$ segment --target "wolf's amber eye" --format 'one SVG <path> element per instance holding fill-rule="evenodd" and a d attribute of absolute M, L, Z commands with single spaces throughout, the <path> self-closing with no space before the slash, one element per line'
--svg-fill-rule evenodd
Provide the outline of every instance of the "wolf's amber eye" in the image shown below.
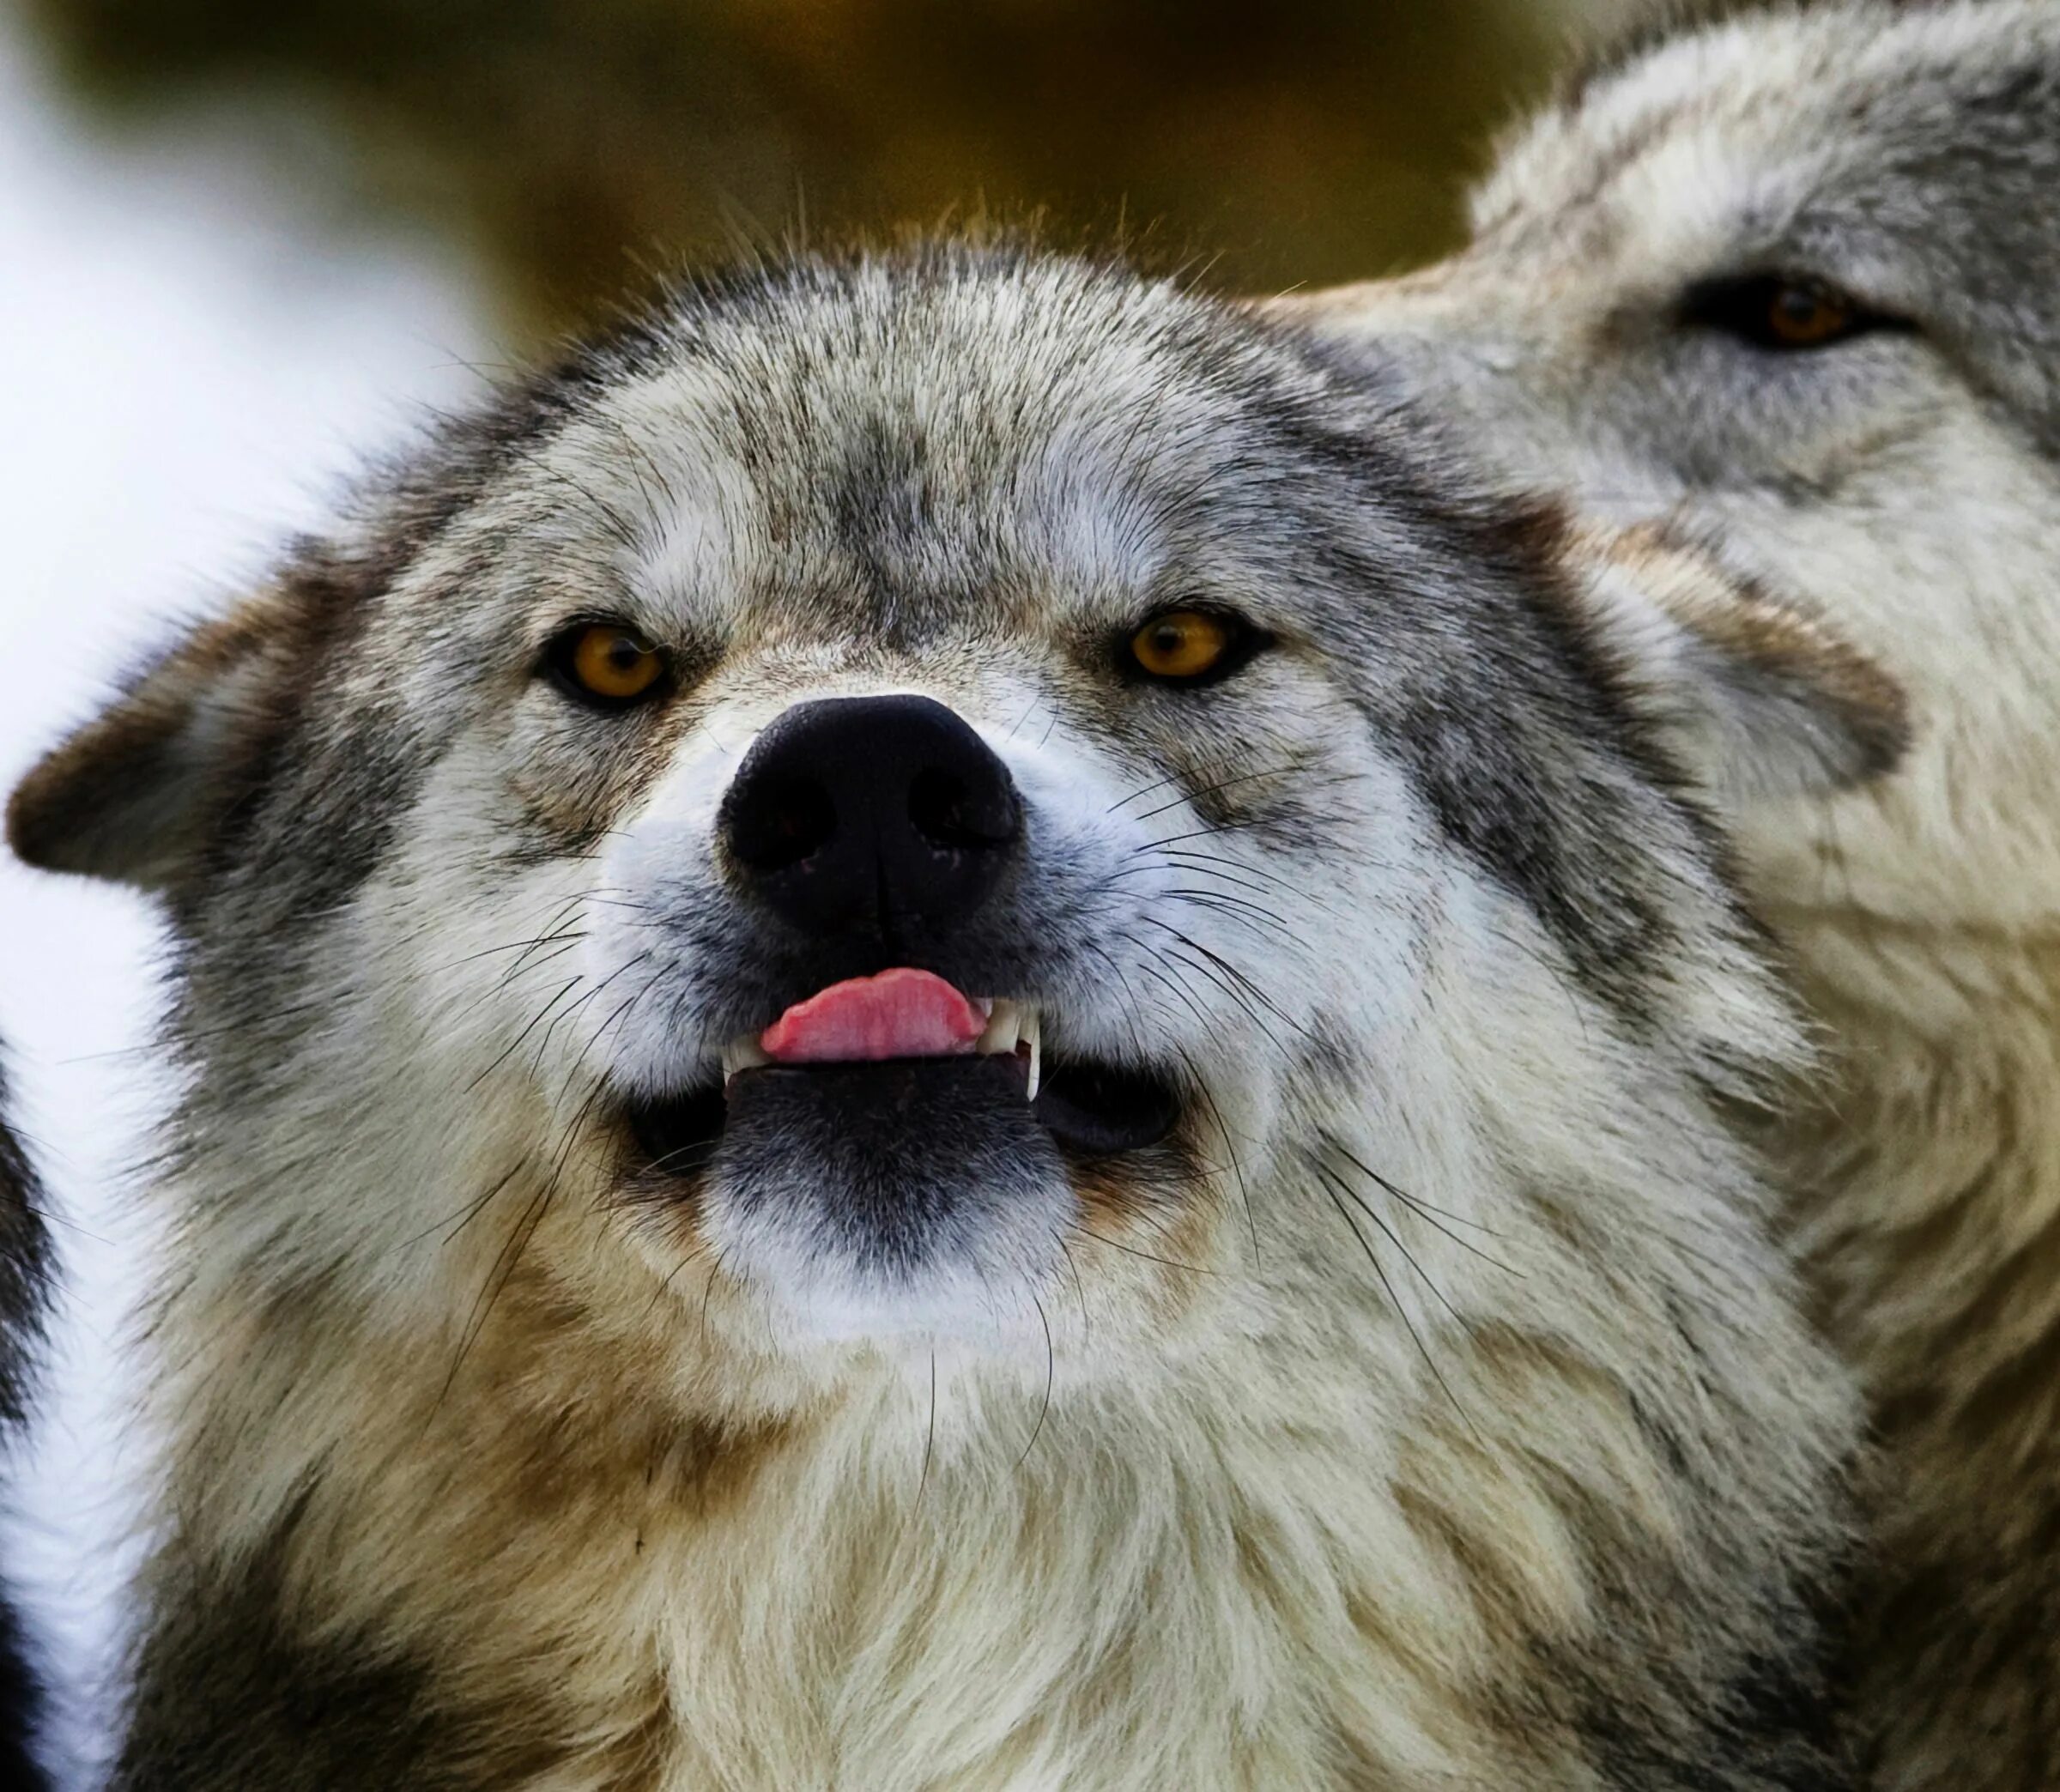
<path fill-rule="evenodd" d="M 1152 677 L 1175 681 L 1195 681 L 1222 668 L 1239 637 L 1235 626 L 1224 618 L 1200 611 L 1182 609 L 1164 612 L 1149 619 L 1131 638 L 1129 650 L 1138 668 Z"/>
<path fill-rule="evenodd" d="M 1856 312 L 1852 305 L 1841 296 L 1820 287 L 1784 283 L 1777 288 L 1768 300 L 1766 324 L 1768 335 L 1789 347 L 1813 347 L 1826 343 L 1849 331 Z"/>
<path fill-rule="evenodd" d="M 1827 347 L 1869 332 L 1909 329 L 1909 324 L 1871 309 L 1824 282 L 1807 276 L 1757 275 L 1706 282 L 1689 294 L 1683 312 L 1687 323 L 1721 330 L 1760 348 L 1778 350 L 1805 350 Z"/>
<path fill-rule="evenodd" d="M 618 623 L 592 623 L 576 626 L 554 643 L 548 657 L 550 667 L 563 687 L 603 707 L 623 707 L 653 693 L 666 671 L 664 656 L 634 630 Z"/>

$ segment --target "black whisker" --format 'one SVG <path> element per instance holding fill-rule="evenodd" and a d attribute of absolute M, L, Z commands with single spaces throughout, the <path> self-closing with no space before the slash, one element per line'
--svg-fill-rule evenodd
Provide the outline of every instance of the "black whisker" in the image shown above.
<path fill-rule="evenodd" d="M 1248 900 L 1210 892 L 1174 887 L 1156 893 L 1158 897 L 1172 904 L 1221 914 L 1227 919 L 1239 923 L 1263 938 L 1273 938 L 1307 949 L 1307 942 L 1281 919 Z"/>
<path fill-rule="evenodd" d="M 1039 1313 L 1044 1333 L 1047 1353 L 1047 1372 L 1042 1404 L 1030 1438 L 1015 1466 L 1018 1471 L 1022 1468 L 1040 1435 L 1050 1410 L 1055 1379 L 1055 1351 L 1048 1317 L 1035 1293 L 1032 1291 L 1031 1299 Z"/>
<path fill-rule="evenodd" d="M 1491 1264 L 1522 1280 L 1524 1273 L 1469 1243 L 1441 1222 L 1445 1221 L 1500 1239 L 1503 1235 L 1478 1222 L 1467 1220 L 1415 1196 L 1372 1168 L 1334 1137 L 1325 1137 L 1328 1147 L 1391 1197 L 1403 1203 L 1420 1217 L 1456 1243 Z"/>
<path fill-rule="evenodd" d="M 1146 811 L 1133 819 L 1140 822 L 1147 821 L 1185 803 L 1191 804 L 1203 798 L 1247 782 L 1284 775 L 1295 769 L 1293 761 L 1272 767 L 1243 772 L 1193 790 L 1186 790 L 1157 808 Z"/>
<path fill-rule="evenodd" d="M 1323 1165 L 1318 1170 L 1324 1190 L 1364 1251 L 1394 1311 L 1401 1319 L 1430 1372 L 1460 1418 L 1480 1443 L 1486 1444 L 1471 1419 L 1459 1402 L 1403 1305 L 1372 1245 L 1352 1217 L 1351 1213 L 1327 1178 L 1322 1176 Z"/>
<path fill-rule="evenodd" d="M 1105 815 L 1112 814 L 1139 798 L 1177 781 L 1182 774 L 1173 771 L 1135 790 L 1106 808 L 1104 812 Z"/>
<path fill-rule="evenodd" d="M 1065 1259 L 1081 1314 L 1083 1341 L 1087 1340 L 1090 1326 L 1089 1317 L 1082 1285 L 1075 1260 L 1073 1256 L 1068 1241 L 1063 1233 L 1056 1231 L 1051 1234 Z"/>
<path fill-rule="evenodd" d="M 1247 1217 L 1255 1263 L 1258 1261 L 1259 1244 L 1256 1220 L 1248 1187 L 1231 1133 L 1204 1079 L 1185 1048 L 1176 1044 L 1174 1049 L 1186 1068 L 1193 1090 L 1204 1103 L 1224 1143 Z"/>
<path fill-rule="evenodd" d="M 573 931 L 556 931 L 483 949 L 441 964 L 427 967 L 428 974 L 439 974 L 487 958 L 511 951 L 518 951 L 566 941 L 579 941 L 588 936 L 585 930 Z"/>
<path fill-rule="evenodd" d="M 1464 1329 L 1471 1330 L 1469 1322 L 1461 1315 L 1391 1226 L 1330 1166 L 1314 1159 L 1318 1171 L 1361 1212 L 1404 1256 L 1414 1273 L 1444 1309 Z"/>
<path fill-rule="evenodd" d="M 1296 1019 L 1284 1011 L 1252 978 L 1232 962 L 1156 917 L 1144 917 L 1174 936 L 1185 947 L 1197 954 L 1286 1026 L 1306 1038 L 1312 1038 Z"/>
<path fill-rule="evenodd" d="M 925 1492 L 934 1451 L 936 1412 L 936 1353 L 933 1346 L 930 1353 L 930 1396 L 924 1450 L 918 1491 L 918 1504 L 921 1503 Z"/>
<path fill-rule="evenodd" d="M 1177 981 L 1169 978 L 1160 966 L 1164 961 L 1155 954 L 1147 954 L 1150 961 L 1141 965 L 1138 968 L 1166 989 L 1184 1005 L 1205 1031 L 1215 1031 L 1210 1016 L 1196 1001 L 1182 978 Z M 1148 949 L 1126 933 L 1124 936 L 1142 954 Z"/>
<path fill-rule="evenodd" d="M 448 1245 L 520 1172 L 522 1165 L 518 1163 L 506 1172 L 481 1195 L 467 1203 L 454 1214 L 447 1214 L 400 1243 L 397 1249 L 405 1249 L 427 1238 L 440 1229 L 444 1231 L 443 1242 Z"/>
<path fill-rule="evenodd" d="M 1220 1273 L 1215 1270 L 1172 1259 L 1109 1238 L 1083 1225 L 1076 1225 L 1075 1230 L 1077 1234 L 1120 1252 L 1188 1274 L 1213 1276 Z"/>
<path fill-rule="evenodd" d="M 576 976 L 560 987 L 501 1053 L 467 1084 L 465 1093 L 469 1093 L 498 1070 L 515 1052 L 549 1012 L 585 979 Z"/>
<path fill-rule="evenodd" d="M 1243 1013 L 1277 1050 L 1286 1053 L 1286 1045 L 1249 997 L 1202 959 L 1191 958 L 1175 949 L 1162 956 L 1160 961 L 1177 969 L 1184 968 L 1199 975 Z M 1145 920 L 1184 940 L 1176 929 L 1147 916 Z"/>
<path fill-rule="evenodd" d="M 542 1184 L 496 1256 L 475 1303 L 450 1369 L 432 1412 L 439 1409 L 453 1388 L 471 1347 L 483 1332 L 493 1307 L 509 1282 L 548 1207 L 554 1190 L 548 1180 Z"/>

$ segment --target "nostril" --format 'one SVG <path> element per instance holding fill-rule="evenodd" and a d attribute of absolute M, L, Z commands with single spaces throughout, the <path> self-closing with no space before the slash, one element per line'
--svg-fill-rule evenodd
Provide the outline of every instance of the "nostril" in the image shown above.
<path fill-rule="evenodd" d="M 770 875 L 812 857 L 831 841 L 837 831 L 837 808 L 828 791 L 819 783 L 807 779 L 787 779 L 759 790 L 730 818 L 730 848 L 738 861 L 753 872 Z"/>
<path fill-rule="evenodd" d="M 1008 786 L 986 779 L 977 790 L 954 772 L 933 766 L 917 771 L 909 785 L 908 817 L 914 832 L 931 846 L 953 850 L 980 850 L 1005 845 L 1015 837 L 1019 825 L 1018 808 Z"/>
<path fill-rule="evenodd" d="M 737 883 L 782 923 L 826 939 L 869 940 L 898 954 L 887 963 L 906 963 L 910 929 L 934 941 L 970 921 L 1003 884 L 1025 839 L 1025 812 L 1006 765 L 963 719 L 932 699 L 896 694 L 881 697 L 821 699 L 797 705 L 771 722 L 744 756 L 718 808 L 715 826 Z"/>

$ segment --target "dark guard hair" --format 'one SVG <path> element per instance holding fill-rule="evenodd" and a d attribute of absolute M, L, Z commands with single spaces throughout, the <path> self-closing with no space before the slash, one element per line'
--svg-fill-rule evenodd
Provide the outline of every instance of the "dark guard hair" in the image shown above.
<path fill-rule="evenodd" d="M 47 1274 L 46 1233 L 37 1204 L 37 1192 L 24 1152 L 5 1122 L 5 1079 L 0 1075 L 0 1422 L 11 1438 L 18 1434 L 26 1416 L 31 1365 L 40 1334 Z M 0 1587 L 0 1789 L 39 1789 L 48 1783 L 31 1754 L 30 1744 L 38 1728 L 42 1703 L 40 1681 L 30 1663 L 27 1631 L 11 1599 Z"/>

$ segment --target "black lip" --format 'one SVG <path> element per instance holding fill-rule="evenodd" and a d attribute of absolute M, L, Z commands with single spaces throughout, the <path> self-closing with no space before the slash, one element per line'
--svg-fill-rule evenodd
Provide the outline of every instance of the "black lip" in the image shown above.
<path fill-rule="evenodd" d="M 727 1099 L 720 1083 L 710 1083 L 675 1094 L 631 1101 L 625 1111 L 631 1130 L 650 1171 L 671 1177 L 693 1178 L 705 1171 L 712 1159 L 726 1118 Z"/>
<path fill-rule="evenodd" d="M 1088 1159 L 1112 1156 L 1159 1143 L 1178 1122 L 1182 1105 L 1178 1093 L 1167 1080 L 1153 1074 L 1101 1063 L 1049 1062 L 1033 1109 L 1038 1119 L 1070 1153 Z"/>
<path fill-rule="evenodd" d="M 1156 1074 L 1090 1062 L 1046 1059 L 1039 1093 L 1030 1111 L 1043 1129 L 1069 1157 L 1094 1160 L 1144 1148 L 1163 1141 L 1178 1123 L 1184 1103 L 1172 1081 Z M 626 1107 L 627 1121 L 651 1171 L 670 1177 L 691 1178 L 708 1168 L 720 1143 L 731 1103 L 723 1087 L 712 1082 L 673 1094 L 631 1101 Z M 956 1080 L 972 1062 L 1021 1075 L 1020 1066 L 1002 1059 L 946 1058 L 887 1060 L 895 1073 L 923 1082 Z M 879 1067 L 830 1064 L 817 1068 L 764 1067 L 740 1072 L 737 1080 L 774 1078 L 800 1092 L 815 1078 L 827 1096 L 833 1081 L 848 1081 L 851 1072 Z"/>

